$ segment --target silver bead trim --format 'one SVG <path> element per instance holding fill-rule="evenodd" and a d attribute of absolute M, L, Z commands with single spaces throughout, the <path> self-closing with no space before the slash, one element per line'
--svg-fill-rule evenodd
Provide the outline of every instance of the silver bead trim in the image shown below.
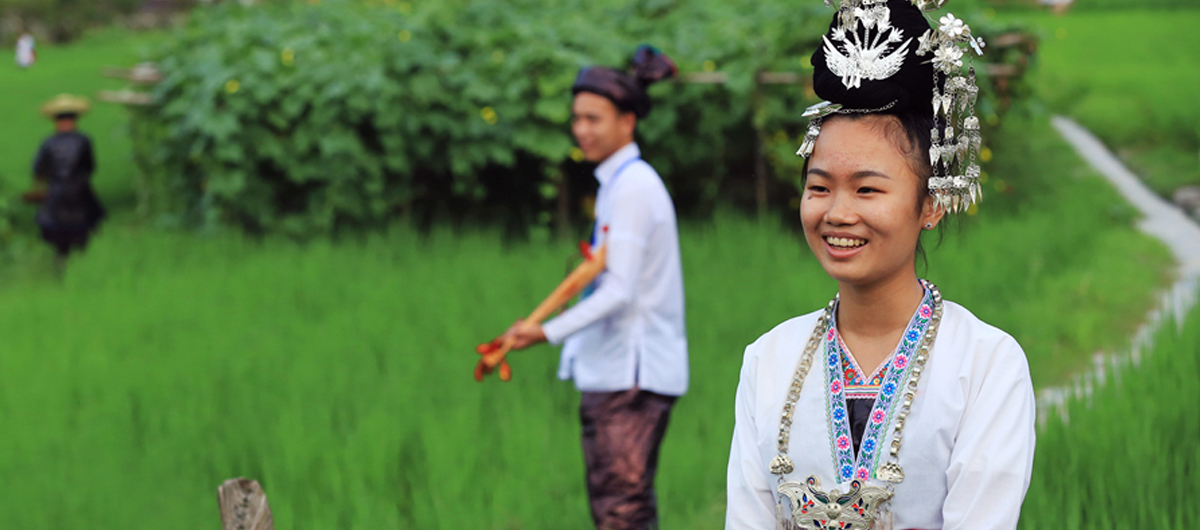
<path fill-rule="evenodd" d="M 827 306 L 818 320 L 802 355 L 789 388 L 787 400 L 783 408 L 778 441 L 779 454 L 773 458 L 769 466 L 771 473 L 777 475 L 781 483 L 785 475 L 793 470 L 793 463 L 787 455 L 795 407 L 801 393 L 804 380 L 810 371 L 813 358 L 832 322 L 832 312 L 838 300 L 836 296 Z M 906 392 L 898 412 L 889 449 L 890 457 L 882 469 L 888 469 L 880 478 L 891 483 L 898 483 L 903 480 L 904 473 L 898 462 L 898 455 L 903 439 L 903 430 L 918 388 L 920 379 L 937 333 L 943 311 L 943 300 L 939 289 L 929 282 L 934 304 L 933 314 L 919 349 L 919 353 L 915 358 Z"/>

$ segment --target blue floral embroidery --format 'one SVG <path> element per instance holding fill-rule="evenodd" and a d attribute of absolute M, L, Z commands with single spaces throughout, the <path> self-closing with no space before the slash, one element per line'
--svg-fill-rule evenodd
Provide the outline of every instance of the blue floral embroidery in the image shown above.
<path fill-rule="evenodd" d="M 872 476 L 880 461 L 878 450 L 890 424 L 896 403 L 897 389 L 907 381 L 911 373 L 912 364 L 906 361 L 912 357 L 930 321 L 932 303 L 932 292 L 924 282 L 925 294 L 924 299 L 913 316 L 901 341 L 893 355 L 894 358 L 903 358 L 905 362 L 896 363 L 896 369 L 887 370 L 871 412 L 871 418 L 883 421 L 868 421 L 864 431 L 860 450 L 856 459 L 852 447 L 838 448 L 837 439 L 850 436 L 849 420 L 846 413 L 846 398 L 841 381 L 844 376 L 840 359 L 844 353 L 836 333 L 836 316 L 824 344 L 829 361 L 826 371 L 827 380 L 826 391 L 827 417 L 829 421 L 830 445 L 835 468 L 840 471 L 839 483 L 851 480 L 855 476 L 854 469 L 859 469 L 859 476 L 869 469 Z"/>

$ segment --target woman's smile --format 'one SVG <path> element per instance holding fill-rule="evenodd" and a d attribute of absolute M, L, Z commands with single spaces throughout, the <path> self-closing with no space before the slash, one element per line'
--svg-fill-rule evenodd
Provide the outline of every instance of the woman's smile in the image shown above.
<path fill-rule="evenodd" d="M 828 256 L 834 260 L 847 260 L 861 253 L 868 243 L 867 239 L 850 236 L 830 235 L 826 235 L 821 238 L 824 242 L 824 249 Z"/>

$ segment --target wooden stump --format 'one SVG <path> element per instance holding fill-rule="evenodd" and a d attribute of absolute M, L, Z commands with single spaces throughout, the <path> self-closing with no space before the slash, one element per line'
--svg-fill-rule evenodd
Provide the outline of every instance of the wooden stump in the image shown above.
<path fill-rule="evenodd" d="M 218 499 L 223 530 L 274 530 L 273 520 L 266 496 L 260 485 L 257 481 L 244 478 L 226 480 L 218 489 Z"/>

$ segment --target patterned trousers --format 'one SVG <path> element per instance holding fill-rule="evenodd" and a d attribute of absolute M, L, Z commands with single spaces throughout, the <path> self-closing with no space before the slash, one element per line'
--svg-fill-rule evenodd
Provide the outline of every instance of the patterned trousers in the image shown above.
<path fill-rule="evenodd" d="M 592 516 L 597 530 L 648 530 L 657 528 L 657 508 L 653 483 L 657 466 L 659 449 L 665 433 L 671 409 L 677 398 L 635 389 L 616 392 L 584 392 L 581 399 L 582 444 L 586 469 L 586 480 Z"/>

